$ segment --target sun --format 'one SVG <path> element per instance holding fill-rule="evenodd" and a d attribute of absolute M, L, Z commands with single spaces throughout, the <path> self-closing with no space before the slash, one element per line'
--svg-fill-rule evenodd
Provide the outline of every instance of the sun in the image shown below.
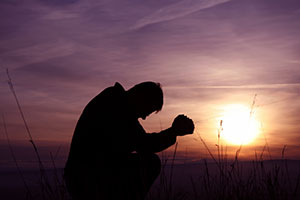
<path fill-rule="evenodd" d="M 253 142 L 260 132 L 260 124 L 255 118 L 254 113 L 251 113 L 251 109 L 243 105 L 235 104 L 231 105 L 227 105 L 224 109 L 224 112 L 221 117 L 220 120 L 222 120 L 222 125 L 220 135 L 221 139 L 223 139 L 229 143 L 235 145 L 244 145 Z"/>

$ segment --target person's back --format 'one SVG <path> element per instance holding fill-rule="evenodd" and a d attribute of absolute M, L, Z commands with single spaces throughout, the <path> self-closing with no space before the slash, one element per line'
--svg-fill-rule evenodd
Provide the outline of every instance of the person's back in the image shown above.
<path fill-rule="evenodd" d="M 160 171 L 160 160 L 154 153 L 165 149 L 176 142 L 176 137 L 172 128 L 168 129 L 158 134 L 147 134 L 139 123 L 138 118 L 140 117 L 144 118 L 155 110 L 159 110 L 162 106 L 162 101 L 157 101 L 161 106 L 149 105 L 156 101 L 148 100 L 153 97 L 144 98 L 146 95 L 142 89 L 142 100 L 136 97 L 136 93 L 141 93 L 134 90 L 126 92 L 120 84 L 116 82 L 115 86 L 106 89 L 89 102 L 79 119 L 75 129 L 68 159 L 65 170 L 66 183 L 71 196 L 75 199 L 143 199 Z M 157 87 L 151 82 L 144 82 L 148 85 L 139 88 Z M 151 93 L 150 89 L 145 91 Z M 143 174 L 139 173 L 143 170 Z"/>
<path fill-rule="evenodd" d="M 109 149 L 110 145 L 113 135 L 109 132 L 118 132 L 113 130 L 119 128 L 116 126 L 117 120 L 117 114 L 123 113 L 126 108 L 124 108 L 124 102 L 122 102 L 124 98 L 124 90 L 116 84 L 114 87 L 110 87 L 106 89 L 90 101 L 83 111 L 77 123 L 72 140 L 67 166 L 72 165 L 72 167 L 76 168 L 80 165 L 84 164 L 83 168 L 84 167 L 88 168 L 95 167 L 95 161 L 104 156 L 108 157 L 107 154 L 111 153 Z M 71 162 L 72 164 L 68 164 Z"/>

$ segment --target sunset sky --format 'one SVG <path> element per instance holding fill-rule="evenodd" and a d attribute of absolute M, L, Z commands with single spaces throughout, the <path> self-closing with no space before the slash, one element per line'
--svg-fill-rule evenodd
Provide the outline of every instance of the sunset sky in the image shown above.
<path fill-rule="evenodd" d="M 198 136 L 203 138 L 214 153 L 220 120 L 223 120 L 224 110 L 231 105 L 244 105 L 250 109 L 256 94 L 253 110 L 253 116 L 260 125 L 260 133 L 252 143 L 243 146 L 241 156 L 254 156 L 255 150 L 260 153 L 267 141 L 272 157 L 281 157 L 282 147 L 287 144 L 286 153 L 287 158 L 300 159 L 300 0 L 127 0 L 1 0 L 0 5 L 0 114 L 5 117 L 10 138 L 20 160 L 29 158 L 28 138 L 14 99 L 8 87 L 5 69 L 8 68 L 25 115 L 34 138 L 45 153 L 62 148 L 62 160 L 66 157 L 74 128 L 83 108 L 91 99 L 105 88 L 119 81 L 126 90 L 138 83 L 149 80 L 161 83 L 165 96 L 163 110 L 141 122 L 148 132 L 156 132 L 169 127 L 177 114 L 184 113 L 194 120 L 196 127 L 195 135 L 178 138 L 178 157 L 193 160 L 209 157 Z M 6 163 L 10 159 L 2 119 L 0 125 L 0 163 Z M 223 141 L 230 155 L 236 151 L 238 147 Z"/>

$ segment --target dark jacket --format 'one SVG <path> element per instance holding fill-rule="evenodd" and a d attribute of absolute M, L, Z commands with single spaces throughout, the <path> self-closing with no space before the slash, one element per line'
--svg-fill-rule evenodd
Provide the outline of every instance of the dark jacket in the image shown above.
<path fill-rule="evenodd" d="M 154 153 L 162 151 L 175 143 L 176 139 L 168 130 L 157 133 L 147 134 L 129 108 L 125 89 L 117 82 L 114 86 L 107 88 L 90 101 L 83 111 L 77 124 L 75 130 L 72 140 L 70 151 L 65 171 L 89 170 L 110 167 L 114 166 L 120 162 L 126 162 L 126 157 L 131 153 L 135 151 L 139 153 Z"/>

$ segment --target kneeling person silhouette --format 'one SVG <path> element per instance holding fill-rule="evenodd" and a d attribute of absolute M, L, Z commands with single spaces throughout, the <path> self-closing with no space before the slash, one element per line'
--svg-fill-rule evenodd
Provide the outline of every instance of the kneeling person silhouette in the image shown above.
<path fill-rule="evenodd" d="M 181 136 L 193 133 L 194 129 L 193 121 L 184 115 L 178 115 L 174 120 L 171 127 L 158 133 L 147 134 L 139 122 L 138 118 L 146 119 L 151 113 L 161 111 L 163 104 L 163 94 L 160 84 L 152 82 L 143 82 L 135 86 L 127 91 L 118 83 L 111 87 L 107 88 L 90 101 L 83 111 L 77 123 L 72 140 L 69 156 L 65 168 L 65 180 L 68 191 L 74 200 L 79 199 L 130 200 L 140 200 L 144 199 L 151 186 L 160 173 L 161 164 L 159 158 L 155 153 L 162 151 L 174 144 L 177 136 Z"/>

